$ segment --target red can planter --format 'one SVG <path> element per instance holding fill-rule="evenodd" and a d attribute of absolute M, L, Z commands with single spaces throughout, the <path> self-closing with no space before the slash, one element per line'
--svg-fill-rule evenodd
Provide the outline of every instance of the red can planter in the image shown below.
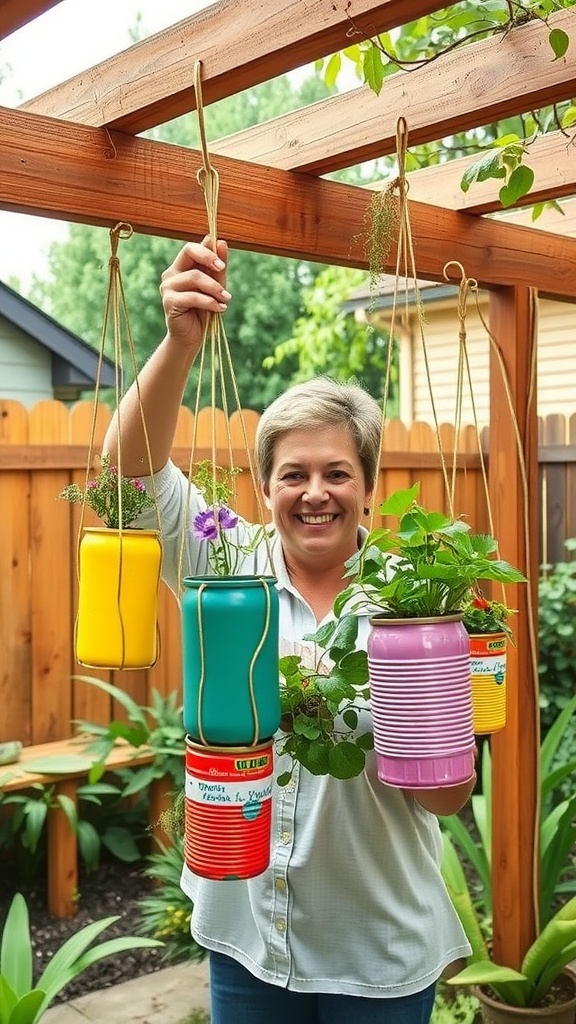
<path fill-rule="evenodd" d="M 273 749 L 271 742 L 245 747 L 214 747 L 202 745 L 186 738 L 185 825 L 184 847 L 186 865 L 196 874 L 213 880 L 244 879 L 260 875 L 269 865 L 272 809 Z"/>

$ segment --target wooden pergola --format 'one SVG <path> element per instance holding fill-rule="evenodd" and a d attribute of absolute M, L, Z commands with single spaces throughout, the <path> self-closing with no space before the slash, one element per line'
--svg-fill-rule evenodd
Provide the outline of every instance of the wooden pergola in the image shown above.
<path fill-rule="evenodd" d="M 202 160 L 198 152 L 137 137 L 139 133 L 194 109 L 193 67 L 201 59 L 205 105 L 292 70 L 350 45 L 349 29 L 369 37 L 446 7 L 432 0 L 220 0 L 211 7 L 143 41 L 15 109 L 0 108 L 0 208 L 110 227 L 122 219 L 139 232 L 177 238 L 201 238 L 206 226 L 204 199 L 195 179 Z M 496 960 L 517 966 L 535 934 L 538 733 L 537 688 L 531 651 L 537 595 L 536 504 L 525 507 L 524 494 L 537 495 L 537 429 L 535 389 L 530 387 L 535 340 L 535 294 L 573 302 L 576 289 L 576 236 L 485 216 L 500 210 L 496 182 L 488 182 L 463 194 L 458 187 L 463 168 L 459 162 L 411 175 L 410 210 L 418 277 L 440 281 L 446 263 L 455 259 L 490 293 L 490 327 L 505 361 L 528 477 L 523 479 L 500 370 L 491 358 L 490 489 L 496 531 L 503 556 L 524 569 L 531 583 L 518 589 L 517 649 L 511 651 L 509 715 L 506 729 L 494 737 L 493 877 L 494 953 Z M 322 174 L 394 152 L 398 116 L 406 118 L 413 146 L 573 97 L 576 79 L 576 10 L 555 13 L 548 25 L 531 20 L 504 34 L 454 50 L 413 73 L 399 72 L 387 81 L 378 97 L 366 85 L 211 144 L 220 178 L 219 231 L 232 247 L 364 268 L 365 256 L 359 236 L 370 196 L 365 189 L 325 180 Z M 537 180 L 525 204 L 576 195 L 576 162 L 573 141 L 556 131 L 538 141 L 529 155 Z M 0 39 L 55 5 L 59 0 L 4 0 L 0 7 Z M 572 36 L 566 56 L 553 61 L 547 34 L 556 25 Z M 385 269 L 394 273 L 394 248 Z"/>

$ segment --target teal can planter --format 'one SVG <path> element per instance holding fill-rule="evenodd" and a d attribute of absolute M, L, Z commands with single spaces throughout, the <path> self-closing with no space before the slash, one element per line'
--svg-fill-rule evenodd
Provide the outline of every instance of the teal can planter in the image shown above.
<path fill-rule="evenodd" d="M 185 577 L 182 601 L 183 712 L 185 732 L 200 743 L 225 745 L 256 744 L 272 737 L 280 725 L 278 595 L 273 577 L 205 577 Z"/>

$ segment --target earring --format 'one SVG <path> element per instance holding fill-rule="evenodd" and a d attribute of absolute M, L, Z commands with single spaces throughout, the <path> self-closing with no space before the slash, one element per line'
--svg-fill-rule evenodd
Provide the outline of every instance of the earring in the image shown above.
<path fill-rule="evenodd" d="M 366 516 L 370 514 L 370 510 L 368 507 L 364 507 L 363 512 L 364 515 Z"/>

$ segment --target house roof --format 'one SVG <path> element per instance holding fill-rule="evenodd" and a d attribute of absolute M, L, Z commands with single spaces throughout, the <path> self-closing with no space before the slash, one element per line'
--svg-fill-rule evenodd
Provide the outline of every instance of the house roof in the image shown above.
<path fill-rule="evenodd" d="M 398 286 L 394 275 L 381 275 L 378 279 L 376 288 L 372 289 L 369 285 L 365 285 L 353 291 L 346 301 L 342 303 L 342 311 L 347 312 L 352 312 L 358 309 L 364 309 L 368 308 L 372 311 L 390 309 L 394 303 L 394 295 L 397 288 L 399 296 L 405 292 L 402 285 Z M 421 297 L 425 296 L 428 300 L 439 301 L 448 298 L 452 299 L 459 289 L 455 285 L 449 284 L 437 283 L 426 280 L 416 280 L 416 286 Z M 414 290 L 413 283 L 408 283 L 408 292 L 412 302 Z"/>
<path fill-rule="evenodd" d="M 99 353 L 77 336 L 0 280 L 0 315 L 20 329 L 52 353 L 52 374 L 54 387 L 61 389 L 87 389 L 94 387 L 97 378 Z M 100 387 L 114 387 L 115 377 L 114 363 L 104 356 L 101 370 Z"/>

